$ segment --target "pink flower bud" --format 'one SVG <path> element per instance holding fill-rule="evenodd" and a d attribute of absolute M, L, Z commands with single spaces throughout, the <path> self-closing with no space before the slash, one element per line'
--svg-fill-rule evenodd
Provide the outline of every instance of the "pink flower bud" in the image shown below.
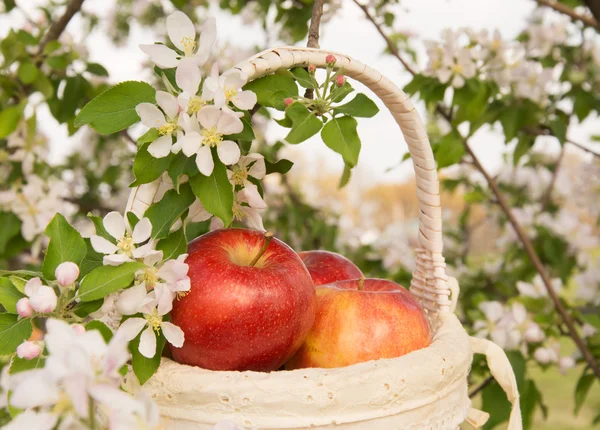
<path fill-rule="evenodd" d="M 16 351 L 19 358 L 23 358 L 29 360 L 30 360 L 40 355 L 43 349 L 35 342 L 29 341 L 25 341 L 17 347 Z"/>
<path fill-rule="evenodd" d="M 70 262 L 63 262 L 57 267 L 55 271 L 55 275 L 56 279 L 61 287 L 67 287 L 72 286 L 79 276 L 79 268 L 76 263 Z"/>
<path fill-rule="evenodd" d="M 37 290 L 30 298 L 29 302 L 32 308 L 36 311 L 42 313 L 50 313 L 56 308 L 57 304 L 57 297 L 55 291 L 50 287 L 42 285 Z"/>
<path fill-rule="evenodd" d="M 336 78 L 336 83 L 338 87 L 342 87 L 345 84 L 346 80 L 345 76 L 341 75 L 338 75 Z"/>
<path fill-rule="evenodd" d="M 34 311 L 29 302 L 29 298 L 24 297 L 20 299 L 19 299 L 16 304 L 16 309 L 19 316 L 24 317 L 30 317 L 33 313 Z"/>
<path fill-rule="evenodd" d="M 290 97 L 289 97 L 284 100 L 284 104 L 287 106 L 289 106 L 294 103 L 294 100 Z"/>
<path fill-rule="evenodd" d="M 559 361 L 559 370 L 562 372 L 560 373 L 564 373 L 568 370 L 574 367 L 576 363 L 573 357 L 569 356 L 564 356 L 566 357 L 561 357 Z"/>
<path fill-rule="evenodd" d="M 309 64 L 308 69 L 309 73 L 314 73 L 316 70 L 316 66 L 313 64 Z"/>
<path fill-rule="evenodd" d="M 335 56 L 331 54 L 330 54 L 326 56 L 326 63 L 331 66 L 335 64 L 337 60 Z"/>
<path fill-rule="evenodd" d="M 85 333 L 86 331 L 85 327 L 83 325 L 79 324 L 74 324 L 71 326 L 77 335 L 81 335 Z"/>

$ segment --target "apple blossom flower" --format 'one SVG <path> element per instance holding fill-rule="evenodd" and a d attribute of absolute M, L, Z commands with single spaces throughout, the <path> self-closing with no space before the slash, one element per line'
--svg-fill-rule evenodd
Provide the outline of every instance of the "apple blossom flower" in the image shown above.
<path fill-rule="evenodd" d="M 24 287 L 24 291 L 29 300 L 29 304 L 34 311 L 45 314 L 53 311 L 57 305 L 57 297 L 55 292 L 51 287 L 43 285 L 41 279 L 37 277 L 29 280 Z M 25 308 L 26 308 L 26 305 L 21 305 Z"/>
<path fill-rule="evenodd" d="M 326 57 L 326 64 L 331 66 L 335 64 L 337 60 L 337 58 L 332 54 L 328 54 Z"/>
<path fill-rule="evenodd" d="M 205 105 L 206 101 L 201 97 L 197 95 L 201 80 L 201 72 L 196 63 L 190 59 L 183 59 L 176 71 L 175 79 L 177 84 L 182 91 L 177 98 L 178 104 L 182 111 L 190 115 L 194 115 Z"/>
<path fill-rule="evenodd" d="M 538 273 L 536 275 L 531 283 L 517 281 L 516 286 L 520 294 L 526 297 L 538 298 L 542 298 L 547 297 L 547 292 L 545 286 L 541 277 Z M 551 280 L 551 286 L 558 295 L 562 289 L 563 284 L 560 278 L 555 278 Z"/>
<path fill-rule="evenodd" d="M 264 178 L 266 174 L 266 167 L 264 158 L 261 154 L 255 153 L 250 153 L 250 154 L 240 157 L 239 161 L 230 168 L 232 169 L 227 171 L 229 181 L 235 186 L 242 186 L 245 188 L 249 188 L 248 194 L 251 194 L 255 202 L 262 201 L 262 198 L 258 192 L 257 186 L 247 178 L 252 177 L 259 180 Z"/>
<path fill-rule="evenodd" d="M 83 325 L 79 324 L 72 324 L 71 326 L 74 331 L 77 335 L 81 335 L 85 333 L 86 331 L 85 327 Z"/>
<path fill-rule="evenodd" d="M 345 84 L 346 80 L 345 76 L 343 75 L 338 75 L 336 78 L 336 84 L 338 87 L 342 87 Z"/>
<path fill-rule="evenodd" d="M 11 152 L 6 159 L 9 161 L 20 162 L 22 166 L 22 170 L 25 176 L 33 175 L 35 162 L 39 160 L 46 160 L 48 156 L 48 148 L 47 139 L 42 133 L 30 133 L 27 129 L 27 121 L 21 120 L 16 131 L 7 137 L 7 147 Z"/>
<path fill-rule="evenodd" d="M 166 24 L 168 36 L 173 44 L 184 56 L 162 44 L 140 45 L 141 50 L 148 55 L 155 64 L 161 68 L 173 68 L 178 66 L 183 59 L 190 59 L 194 61 L 197 66 L 202 66 L 208 59 L 216 38 L 216 19 L 210 18 L 203 24 L 198 42 L 196 40 L 196 32 L 194 24 L 187 15 L 180 11 L 176 11 L 167 17 Z"/>
<path fill-rule="evenodd" d="M 47 412 L 37 412 L 32 409 L 27 409 L 27 410 L 19 414 L 12 420 L 9 423 L 2 427 L 3 430 L 21 430 L 25 429 L 38 430 L 50 430 L 54 429 L 59 417 L 53 413 Z"/>
<path fill-rule="evenodd" d="M 525 340 L 529 343 L 535 343 L 542 342 L 545 337 L 544 333 L 538 325 L 532 322 L 525 330 L 524 335 Z"/>
<path fill-rule="evenodd" d="M 236 163 L 240 157 L 240 150 L 238 146 L 234 141 L 228 140 L 223 140 L 223 136 L 239 133 L 243 130 L 243 124 L 239 118 L 232 114 L 221 110 L 215 106 L 205 106 L 198 112 L 197 117 L 202 128 L 199 133 L 197 131 L 191 130 L 182 137 L 181 148 L 184 154 L 189 157 L 196 154 L 196 164 L 200 172 L 206 176 L 210 176 L 214 168 L 214 163 L 211 148 L 216 147 L 219 159 L 226 165 L 230 165 Z"/>
<path fill-rule="evenodd" d="M 534 61 L 520 61 L 512 70 L 511 82 L 514 88 L 514 92 L 517 97 L 529 99 L 538 104 L 542 105 L 548 101 L 548 88 L 554 77 L 554 69 L 550 68 L 544 68 L 541 63 Z"/>
<path fill-rule="evenodd" d="M 564 356 L 559 359 L 558 363 L 559 367 L 559 371 L 563 374 L 564 374 L 570 369 L 574 367 L 575 367 L 576 362 L 574 358 L 570 356 Z"/>
<path fill-rule="evenodd" d="M 105 323 L 114 333 L 118 328 L 123 316 L 118 309 L 116 304 L 120 295 L 119 291 L 108 295 L 104 299 L 103 305 L 97 311 L 90 313 L 90 317 L 101 322 Z"/>
<path fill-rule="evenodd" d="M 94 234 L 90 238 L 92 246 L 96 252 L 106 254 L 103 258 L 103 264 L 117 266 L 133 259 L 143 258 L 151 254 L 155 254 L 159 252 L 152 249 L 153 243 L 150 242 L 142 246 L 135 246 L 145 242 L 150 238 L 152 229 L 151 221 L 147 218 L 143 218 L 138 222 L 133 230 L 125 222 L 124 217 L 118 212 L 114 211 L 109 213 L 104 217 L 103 222 L 104 227 L 110 236 L 117 240 L 116 245 L 103 237 Z"/>
<path fill-rule="evenodd" d="M 40 355 L 42 350 L 38 343 L 31 341 L 25 341 L 18 346 L 16 350 L 17 356 L 25 359 L 30 360 Z"/>
<path fill-rule="evenodd" d="M 554 345 L 548 347 L 538 347 L 534 352 L 534 359 L 539 363 L 543 365 L 551 364 L 552 363 L 556 363 L 559 359 L 558 348 Z"/>
<path fill-rule="evenodd" d="M 597 333 L 598 330 L 592 325 L 587 323 L 584 323 L 582 327 L 582 334 L 581 334 L 584 339 L 588 337 L 590 337 Z"/>
<path fill-rule="evenodd" d="M 61 287 L 67 287 L 72 286 L 79 276 L 80 272 L 79 268 L 76 263 L 70 262 L 63 262 L 57 266 L 55 272 L 55 276 L 57 281 Z"/>
<path fill-rule="evenodd" d="M 177 98 L 171 94 L 164 91 L 156 91 L 156 100 L 162 111 L 154 104 L 145 102 L 141 103 L 136 106 L 136 111 L 145 126 L 156 129 L 160 136 L 148 146 L 148 151 L 154 158 L 164 158 L 170 153 L 173 142 L 173 136 L 175 136 L 178 129 L 178 122 L 179 104 Z"/>
<path fill-rule="evenodd" d="M 163 321 L 163 317 L 168 312 L 160 313 L 157 307 L 158 303 L 155 291 L 151 291 L 143 300 L 143 304 L 140 310 L 144 315 L 144 318 L 136 317 L 130 318 L 123 322 L 116 333 L 115 337 L 122 338 L 128 341 L 132 340 L 141 332 L 139 347 L 139 351 L 144 357 L 151 358 L 156 354 L 156 337 L 155 332 L 161 331 L 169 343 L 178 348 L 182 346 L 184 342 L 184 333 L 179 327 L 167 321 Z"/>
<path fill-rule="evenodd" d="M 34 311 L 29 301 L 29 298 L 25 297 L 19 299 L 16 304 L 16 309 L 19 316 L 27 318 L 28 317 L 32 316 Z"/>
<path fill-rule="evenodd" d="M 242 87 L 247 83 L 247 78 L 238 70 L 230 70 L 219 77 L 218 70 L 218 65 L 216 64 L 212 67 L 211 76 L 207 77 L 203 85 L 202 96 L 203 100 L 214 100 L 214 105 L 219 108 L 226 106 L 230 102 L 240 110 L 249 110 L 253 108 L 257 101 L 257 97 L 254 92 L 247 90 L 242 90 Z"/>

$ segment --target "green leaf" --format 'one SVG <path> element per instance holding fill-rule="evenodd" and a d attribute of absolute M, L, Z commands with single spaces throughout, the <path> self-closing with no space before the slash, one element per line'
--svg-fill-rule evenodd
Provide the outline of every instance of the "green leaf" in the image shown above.
<path fill-rule="evenodd" d="M 147 150 L 149 143 L 141 147 L 136 154 L 133 165 L 133 172 L 136 179 L 130 186 L 131 187 L 138 186 L 147 183 L 149 183 L 160 177 L 167 169 L 171 161 L 171 155 L 161 158 L 154 158 Z"/>
<path fill-rule="evenodd" d="M 116 244 L 116 241 L 106 230 L 103 223 L 103 218 L 98 216 L 95 216 L 90 213 L 89 212 L 87 216 L 93 223 L 95 228 L 96 234 Z"/>
<path fill-rule="evenodd" d="M 17 75 L 19 79 L 25 84 L 30 84 L 34 82 L 39 73 L 39 69 L 31 62 L 25 62 L 21 63 L 17 71 Z"/>
<path fill-rule="evenodd" d="M 189 178 L 198 174 L 197 166 L 194 157 L 186 157 L 182 152 L 171 157 L 171 161 L 168 168 L 168 172 L 169 176 L 173 182 L 174 189 L 179 191 L 180 179 L 182 175 L 187 175 Z"/>
<path fill-rule="evenodd" d="M 330 98 L 332 102 L 337 103 L 343 101 L 347 95 L 349 95 L 354 89 L 347 80 L 342 87 L 338 87 L 336 84 L 332 84 L 332 89 L 330 94 Z"/>
<path fill-rule="evenodd" d="M 458 107 L 455 117 L 455 124 L 459 124 L 465 121 L 472 121 L 476 120 L 483 115 L 486 109 L 490 95 L 490 87 L 485 83 L 476 79 L 468 79 L 462 87 L 454 90 L 453 105 Z"/>
<path fill-rule="evenodd" d="M 410 95 L 418 94 L 422 88 L 428 83 L 427 77 L 417 74 L 413 78 L 403 89 L 404 92 Z"/>
<path fill-rule="evenodd" d="M 80 74 L 76 76 L 68 77 L 66 80 L 66 84 L 64 90 L 62 99 L 56 116 L 59 122 L 63 123 L 71 120 L 81 100 L 81 97 L 87 82 Z"/>
<path fill-rule="evenodd" d="M 59 71 L 63 71 L 67 68 L 71 61 L 70 57 L 66 54 L 59 54 L 61 55 L 56 55 L 48 57 L 45 61 L 47 65 L 54 69 Z"/>
<path fill-rule="evenodd" d="M 54 273 L 58 265 L 64 262 L 73 262 L 79 265 L 87 253 L 87 248 L 85 243 L 79 232 L 69 225 L 66 219 L 62 215 L 57 213 L 46 228 L 45 233 L 51 239 L 44 259 L 42 272 L 47 279 L 54 279 Z"/>
<path fill-rule="evenodd" d="M 133 230 L 139 221 L 140 220 L 137 215 L 133 212 L 130 211 L 126 213 L 127 221 L 132 230 Z"/>
<path fill-rule="evenodd" d="M 513 165 L 516 166 L 521 158 L 530 151 L 534 144 L 534 137 L 529 135 L 522 135 L 518 137 L 518 141 L 513 154 Z"/>
<path fill-rule="evenodd" d="M 33 359 L 29 360 L 19 357 L 15 355 L 12 359 L 10 366 L 9 372 L 11 375 L 20 372 L 39 368 L 43 368 L 45 364 L 45 359 L 41 353 L 39 356 Z"/>
<path fill-rule="evenodd" d="M 98 320 L 94 320 L 89 322 L 85 325 L 86 331 L 95 330 L 99 331 L 103 338 L 107 344 L 113 337 L 113 333 L 111 329 L 105 324 Z"/>
<path fill-rule="evenodd" d="M 593 383 L 596 378 L 593 373 L 587 373 L 585 368 L 583 373 L 579 379 L 576 385 L 575 392 L 575 403 L 574 414 L 578 415 L 583 405 Z"/>
<path fill-rule="evenodd" d="M 83 278 L 80 285 L 79 292 L 79 297 L 82 302 L 88 302 L 101 299 L 112 293 L 128 287 L 133 281 L 137 270 L 143 269 L 145 265 L 139 262 L 126 262 L 119 266 L 104 266 L 96 268 Z"/>
<path fill-rule="evenodd" d="M 85 302 L 80 302 L 76 304 L 72 311 L 76 315 L 81 318 L 86 318 L 90 314 L 100 309 L 104 303 L 104 299 L 93 300 L 95 301 Z"/>
<path fill-rule="evenodd" d="M 285 139 L 289 144 L 298 144 L 308 139 L 320 131 L 323 126 L 322 121 L 318 119 L 315 115 L 308 110 L 306 106 L 300 103 L 294 103 L 285 110 L 286 116 L 292 120 L 292 128 L 291 130 Z"/>
<path fill-rule="evenodd" d="M 163 260 L 176 259 L 178 256 L 187 252 L 187 243 L 183 227 L 172 233 L 167 237 L 159 241 L 156 247 L 157 250 L 163 251 Z"/>
<path fill-rule="evenodd" d="M 364 94 L 358 93 L 351 101 L 343 105 L 339 106 L 334 109 L 334 114 L 342 113 L 354 117 L 372 117 L 379 112 L 379 109 L 375 103 L 368 97 Z"/>
<path fill-rule="evenodd" d="M 0 113 L 0 138 L 4 138 L 13 133 L 16 129 L 23 113 L 24 105 L 20 104 L 22 105 L 11 106 L 3 109 Z"/>
<path fill-rule="evenodd" d="M 97 267 L 102 266 L 104 254 L 99 253 L 94 250 L 92 246 L 89 238 L 85 238 L 84 241 L 85 242 L 87 251 L 85 256 L 79 265 L 80 269 L 80 278 L 83 278 L 87 274 Z"/>
<path fill-rule="evenodd" d="M 3 226 L 0 230 L 0 255 L 4 254 L 7 245 L 11 239 L 20 234 L 21 226 L 21 221 L 14 213 L 10 212 L 0 212 L 0 226 Z"/>
<path fill-rule="evenodd" d="M 193 191 L 207 211 L 221 219 L 225 226 L 229 226 L 233 219 L 233 205 L 234 197 L 233 188 L 227 177 L 227 170 L 224 164 L 215 158 L 215 166 L 212 175 L 208 177 L 200 174 L 190 179 L 190 184 Z"/>
<path fill-rule="evenodd" d="M 90 73 L 95 74 L 93 75 L 101 76 L 105 77 L 109 75 L 108 71 L 100 64 L 96 63 L 88 63 L 87 68 L 86 70 Z"/>
<path fill-rule="evenodd" d="M 151 128 L 145 133 L 137 139 L 137 142 L 136 142 L 138 146 L 142 146 L 147 143 L 151 143 L 159 137 L 159 133 L 157 129 L 155 128 Z"/>
<path fill-rule="evenodd" d="M 236 141 L 237 140 L 250 141 L 248 142 L 254 141 L 255 137 L 251 122 L 249 115 L 247 115 L 243 117 L 242 116 L 241 120 L 243 124 L 243 129 L 240 133 L 226 136 L 228 139 Z"/>
<path fill-rule="evenodd" d="M 139 345 L 141 334 L 131 341 L 129 345 L 129 349 L 132 355 L 132 368 L 139 381 L 142 385 L 147 382 L 150 378 L 157 370 L 160 364 L 162 353 L 166 340 L 161 330 L 161 334 L 157 335 L 156 350 L 154 357 L 150 359 L 143 356 L 139 351 Z"/>
<path fill-rule="evenodd" d="M 346 186 L 351 178 L 351 170 L 352 168 L 345 164 L 343 172 L 339 182 L 338 187 L 340 189 Z"/>
<path fill-rule="evenodd" d="M 291 73 L 295 76 L 295 78 L 299 85 L 305 88 L 314 89 L 314 83 L 312 78 L 309 72 L 304 68 L 298 68 L 300 67 L 291 69 Z"/>
<path fill-rule="evenodd" d="M 591 112 L 599 107 L 594 95 L 582 89 L 578 89 L 580 90 L 575 93 L 575 97 L 573 107 L 573 111 L 577 117 L 580 122 L 584 120 L 588 117 Z"/>
<path fill-rule="evenodd" d="M 178 194 L 176 190 L 171 190 L 167 191 L 161 200 L 152 204 L 143 215 L 152 222 L 152 239 L 158 239 L 166 238 L 169 234 L 169 231 L 174 222 L 184 213 L 195 200 L 193 192 L 188 184 L 182 184 Z"/>
<path fill-rule="evenodd" d="M 24 294 L 19 291 L 8 278 L 0 278 L 0 304 L 8 313 L 15 314 L 17 313 L 16 304 L 20 299 L 24 297 Z"/>
<path fill-rule="evenodd" d="M 257 103 L 263 106 L 275 108 L 279 110 L 285 110 L 284 100 L 288 97 L 294 97 L 298 95 L 298 88 L 295 80 L 289 77 L 277 74 L 268 75 L 250 82 L 242 89 L 253 91 L 257 97 Z"/>
<path fill-rule="evenodd" d="M 140 120 L 134 108 L 139 104 L 144 102 L 155 103 L 155 91 L 153 87 L 147 83 L 134 81 L 128 81 L 119 84 L 111 88 L 99 95 L 84 106 L 77 116 L 74 125 L 77 127 L 88 124 L 97 131 L 102 134 L 111 134 L 125 129 Z"/>
<path fill-rule="evenodd" d="M 6 355 L 14 353 L 17 347 L 24 341 L 30 338 L 33 330 L 30 318 L 18 319 L 17 315 L 5 314 L 0 314 L 0 355 Z"/>
<path fill-rule="evenodd" d="M 336 118 L 328 122 L 323 128 L 321 132 L 321 136 L 325 144 L 337 153 L 341 154 L 346 164 L 350 167 L 354 167 L 357 163 L 361 147 L 361 143 L 357 131 L 357 122 L 354 118 L 348 117 Z"/>
<path fill-rule="evenodd" d="M 557 115 L 557 117 L 550 121 L 550 128 L 555 137 L 558 139 L 561 144 L 565 144 L 567 137 L 567 131 L 569 119 L 568 115 Z"/>
<path fill-rule="evenodd" d="M 285 159 L 281 159 L 274 163 L 271 162 L 266 159 L 265 158 L 266 173 L 267 175 L 273 173 L 277 173 L 284 174 L 288 172 L 292 168 L 294 163 L 292 161 Z"/>
<path fill-rule="evenodd" d="M 511 141 L 515 137 L 520 128 L 520 123 L 521 113 L 519 109 L 513 108 L 508 108 L 501 113 L 500 117 L 500 121 L 504 130 L 505 138 L 506 142 Z"/>

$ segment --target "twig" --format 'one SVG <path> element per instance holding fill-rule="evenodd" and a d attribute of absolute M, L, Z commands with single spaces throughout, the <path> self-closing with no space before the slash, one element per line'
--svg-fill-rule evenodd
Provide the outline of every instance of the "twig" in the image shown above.
<path fill-rule="evenodd" d="M 594 150 L 583 145 L 579 143 L 573 141 L 569 139 L 567 139 L 567 143 L 568 143 L 577 147 L 597 157 L 600 157 L 600 153 L 595 151 Z"/>
<path fill-rule="evenodd" d="M 565 145 L 562 145 L 559 155 L 557 158 L 550 182 L 541 200 L 542 206 L 545 209 L 551 201 L 552 195 L 557 179 L 561 164 L 565 154 Z"/>
<path fill-rule="evenodd" d="M 319 43 L 319 36 L 321 18 L 323 13 L 323 8 L 324 0 L 314 0 L 314 2 L 310 24 L 307 45 L 307 47 L 312 48 L 320 48 Z M 314 89 L 308 88 L 305 92 L 304 97 L 308 99 L 314 99 Z"/>
<path fill-rule="evenodd" d="M 65 12 L 61 18 L 53 23 L 52 24 L 40 43 L 38 53 L 42 53 L 46 45 L 51 41 L 57 40 L 63 32 L 71 19 L 80 9 L 84 1 L 85 0 L 71 0 L 67 6 Z"/>
<path fill-rule="evenodd" d="M 474 166 L 481 172 L 496 198 L 499 205 L 507 217 L 518 237 L 532 264 L 542 279 L 546 290 L 554 305 L 567 327 L 570 335 L 588 364 L 593 370 L 599 380 L 600 378 L 600 367 L 584 341 L 580 336 L 576 329 L 574 320 L 565 308 L 551 284 L 550 279 L 539 257 L 536 252 L 530 239 L 526 234 L 517 220 L 514 216 L 507 201 L 497 185 L 494 179 L 483 166 L 471 148 L 467 139 L 458 132 L 457 128 L 453 125 L 451 116 L 439 103 L 436 107 L 436 112 L 442 116 L 461 137 L 461 140 L 468 154 L 472 157 Z M 357 0 L 353 0 L 365 13 L 367 17 L 373 24 L 388 44 L 392 53 L 407 69 L 413 75 L 418 74 L 413 68 L 406 67 L 407 63 L 402 57 L 387 35 L 368 12 L 367 8 L 359 3 Z"/>
<path fill-rule="evenodd" d="M 469 397 L 471 398 L 475 396 L 480 392 L 492 382 L 494 381 L 494 380 L 493 376 L 490 376 L 487 378 L 479 385 L 473 390 L 469 393 Z"/>
<path fill-rule="evenodd" d="M 596 19 L 590 16 L 580 14 L 576 12 L 572 9 L 565 5 L 551 0 L 534 0 L 541 6 L 548 7 L 560 13 L 564 14 L 568 16 L 574 20 L 582 22 L 584 25 L 595 28 L 596 30 L 600 30 L 600 26 L 596 20 Z"/>
<path fill-rule="evenodd" d="M 391 54 L 399 60 L 402 64 L 412 75 L 416 75 L 417 71 L 401 56 L 396 45 L 387 35 L 380 24 L 379 24 L 371 14 L 368 9 L 368 7 L 362 4 L 357 0 L 353 0 L 358 7 L 362 9 L 367 19 L 371 21 L 385 41 Z"/>
<path fill-rule="evenodd" d="M 594 17 L 597 21 L 600 20 L 600 1 L 598 0 L 584 0 L 584 1 Z"/>

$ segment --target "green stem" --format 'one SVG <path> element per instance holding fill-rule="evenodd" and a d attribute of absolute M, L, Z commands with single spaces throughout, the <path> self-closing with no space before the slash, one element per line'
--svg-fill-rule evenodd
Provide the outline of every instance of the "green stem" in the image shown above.
<path fill-rule="evenodd" d="M 93 430 L 97 430 L 98 428 L 98 424 L 96 420 L 95 407 L 94 401 L 90 397 L 89 402 L 89 421 L 90 429 Z"/>

